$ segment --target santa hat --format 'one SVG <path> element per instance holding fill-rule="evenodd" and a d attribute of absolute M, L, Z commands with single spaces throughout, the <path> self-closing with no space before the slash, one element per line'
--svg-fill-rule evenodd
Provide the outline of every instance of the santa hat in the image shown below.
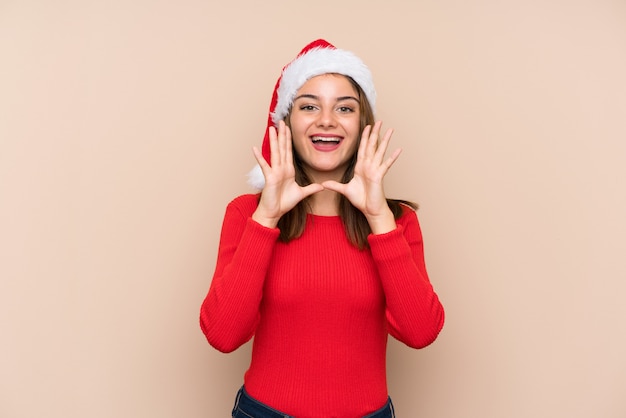
<path fill-rule="evenodd" d="M 266 130 L 262 146 L 262 154 L 265 160 L 270 164 L 269 127 L 275 126 L 288 115 L 297 91 L 310 79 L 319 75 L 331 73 L 341 74 L 352 78 L 363 90 L 373 110 L 375 105 L 376 95 L 370 70 L 356 55 L 349 51 L 338 49 L 323 39 L 318 39 L 305 46 L 295 59 L 284 67 L 282 73 L 275 86 L 270 106 Z M 264 187 L 265 181 L 260 166 L 256 165 L 248 174 L 248 183 L 256 189 L 260 190 Z"/>

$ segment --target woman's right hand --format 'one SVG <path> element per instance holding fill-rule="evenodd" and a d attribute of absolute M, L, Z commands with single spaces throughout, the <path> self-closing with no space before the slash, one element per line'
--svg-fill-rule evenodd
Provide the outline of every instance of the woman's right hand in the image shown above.
<path fill-rule="evenodd" d="M 269 127 L 269 135 L 271 156 L 270 161 L 271 165 L 266 162 L 258 148 L 253 148 L 254 155 L 263 173 L 265 180 L 265 185 L 262 191 L 259 204 L 251 218 L 260 224 L 270 228 L 275 228 L 281 216 L 297 205 L 300 201 L 313 194 L 323 190 L 323 186 L 315 183 L 302 187 L 295 182 L 295 169 L 293 163 L 292 143 L 290 130 L 283 121 L 279 121 L 278 131 L 273 127 Z"/>

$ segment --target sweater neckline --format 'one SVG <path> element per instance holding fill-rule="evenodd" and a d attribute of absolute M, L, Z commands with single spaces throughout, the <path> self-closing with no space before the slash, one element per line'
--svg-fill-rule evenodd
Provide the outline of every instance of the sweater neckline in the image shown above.
<path fill-rule="evenodd" d="M 341 219 L 339 215 L 321 215 L 309 213 L 307 213 L 307 219 L 317 222 L 334 223 L 341 222 Z"/>

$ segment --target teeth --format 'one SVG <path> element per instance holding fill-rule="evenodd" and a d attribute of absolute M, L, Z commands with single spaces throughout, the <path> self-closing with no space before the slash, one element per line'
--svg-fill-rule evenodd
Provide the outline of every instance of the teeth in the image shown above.
<path fill-rule="evenodd" d="M 316 137 L 312 137 L 312 141 L 315 142 L 339 142 L 340 140 L 339 138 L 335 137 L 324 137 L 314 136 Z"/>

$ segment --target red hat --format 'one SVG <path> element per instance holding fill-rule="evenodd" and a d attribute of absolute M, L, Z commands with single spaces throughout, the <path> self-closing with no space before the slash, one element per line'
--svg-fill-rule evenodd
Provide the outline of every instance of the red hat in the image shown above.
<path fill-rule="evenodd" d="M 311 78 L 322 74 L 333 73 L 349 76 L 362 88 L 373 110 L 375 106 L 376 96 L 371 73 L 367 66 L 355 55 L 349 51 L 338 49 L 323 39 L 318 39 L 305 46 L 295 59 L 284 67 L 281 76 L 278 80 L 274 89 L 270 106 L 267 125 L 262 146 L 262 153 L 265 160 L 270 164 L 269 128 L 276 125 L 288 115 L 297 91 Z M 256 189 L 260 190 L 264 187 L 265 181 L 260 166 L 256 165 L 248 174 L 248 183 Z"/>

